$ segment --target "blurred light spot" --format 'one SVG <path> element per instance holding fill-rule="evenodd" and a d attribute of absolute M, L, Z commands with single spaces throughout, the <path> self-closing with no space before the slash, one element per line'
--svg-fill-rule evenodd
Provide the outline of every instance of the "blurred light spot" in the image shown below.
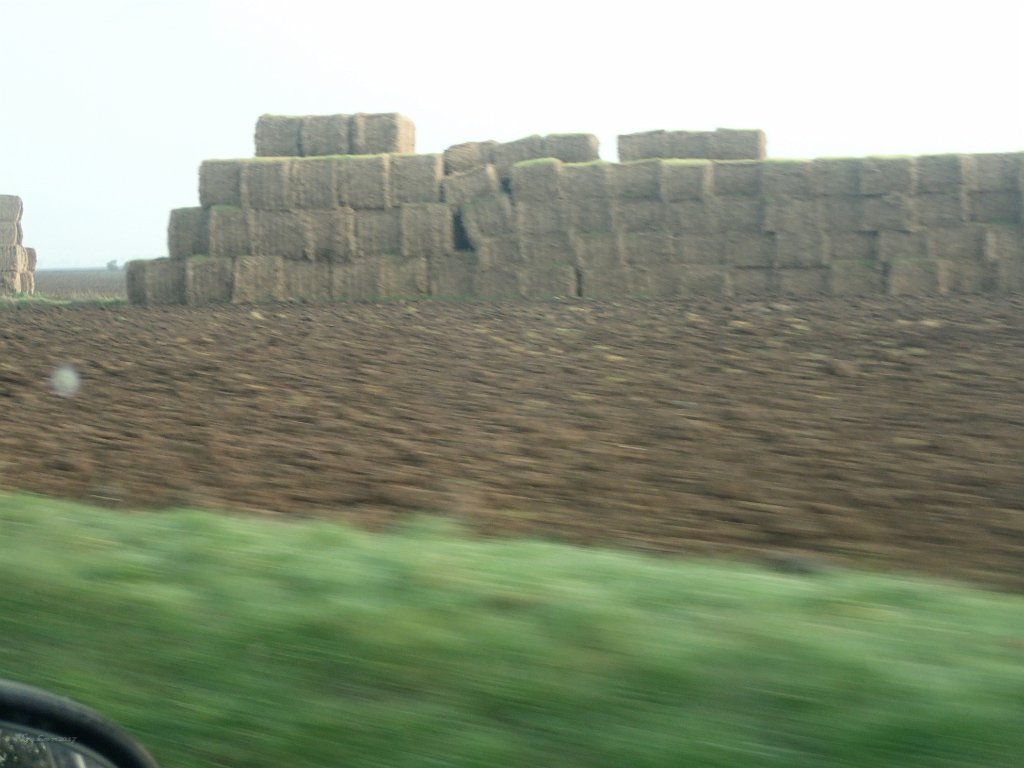
<path fill-rule="evenodd" d="M 81 383 L 80 377 L 74 367 L 69 364 L 60 364 L 52 373 L 50 379 L 50 384 L 54 393 L 62 397 L 73 397 L 79 391 Z"/>

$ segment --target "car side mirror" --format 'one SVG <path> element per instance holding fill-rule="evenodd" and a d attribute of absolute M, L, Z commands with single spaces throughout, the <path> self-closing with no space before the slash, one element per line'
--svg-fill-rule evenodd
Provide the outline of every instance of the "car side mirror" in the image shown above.
<path fill-rule="evenodd" d="M 0 679 L 0 768 L 158 768 L 157 764 L 143 747 L 121 728 L 94 711 L 69 699 L 29 686 Z"/>

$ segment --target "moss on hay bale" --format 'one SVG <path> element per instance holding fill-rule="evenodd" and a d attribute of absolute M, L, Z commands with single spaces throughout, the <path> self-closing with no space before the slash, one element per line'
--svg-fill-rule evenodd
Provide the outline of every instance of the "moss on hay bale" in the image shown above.
<path fill-rule="evenodd" d="M 272 115 L 263 115 L 258 119 L 255 131 L 255 153 L 257 157 L 296 157 L 301 155 L 300 140 L 303 117 Z"/>

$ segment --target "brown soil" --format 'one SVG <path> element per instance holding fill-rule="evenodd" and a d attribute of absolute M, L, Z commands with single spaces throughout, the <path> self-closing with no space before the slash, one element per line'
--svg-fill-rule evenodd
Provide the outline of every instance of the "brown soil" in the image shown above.
<path fill-rule="evenodd" d="M 1013 589 L 1024 589 L 1024 300 L 1020 296 L 721 305 L 649 302 L 514 304 L 413 304 L 141 309 L 127 306 L 58 307 L 18 303 L 0 309 L 0 485 L 122 507 L 197 506 L 258 512 L 337 516 L 379 527 L 415 510 L 442 510 L 487 533 L 534 535 L 662 552 L 710 553 L 759 559 L 790 552 L 828 561 L 959 577 Z M 66 361 L 81 373 L 83 387 L 75 397 L 59 398 L 47 386 L 53 368 Z"/>

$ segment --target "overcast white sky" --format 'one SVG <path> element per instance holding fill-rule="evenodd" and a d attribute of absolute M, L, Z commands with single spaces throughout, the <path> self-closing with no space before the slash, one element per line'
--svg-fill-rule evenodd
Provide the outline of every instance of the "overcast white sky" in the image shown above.
<path fill-rule="evenodd" d="M 770 157 L 806 157 L 955 152 L 1024 151 L 1024 4 L 1011 0 L 966 2 L 846 0 L 699 3 L 635 0 L 610 4 L 523 0 L 504 3 L 459 0 L 356 2 L 239 0 L 0 0 L 3 68 L 0 129 L 0 193 L 23 197 L 25 244 L 38 248 L 40 268 L 91 266 L 165 255 L 169 209 L 198 204 L 197 170 L 204 158 L 253 156 L 253 130 L 258 115 L 402 112 L 416 123 L 419 152 L 437 152 L 462 141 L 493 139 L 507 141 L 534 133 L 585 132 L 598 134 L 604 159 L 615 160 L 617 134 L 656 129 L 761 128 L 767 132 Z"/>

